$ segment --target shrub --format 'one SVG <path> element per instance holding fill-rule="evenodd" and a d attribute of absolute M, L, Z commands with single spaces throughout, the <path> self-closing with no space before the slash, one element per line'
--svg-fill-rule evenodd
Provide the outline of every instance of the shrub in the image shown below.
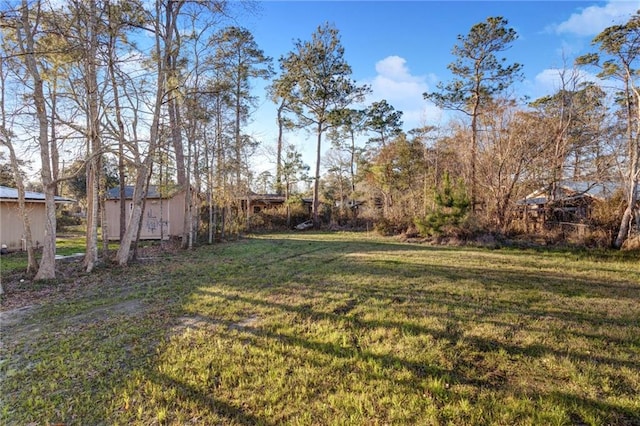
<path fill-rule="evenodd" d="M 424 217 L 414 219 L 414 223 L 421 234 L 425 236 L 438 236 L 444 234 L 457 233 L 457 230 L 463 231 L 461 227 L 467 219 L 470 202 L 461 181 L 458 181 L 454 187 L 447 172 L 443 176 L 443 182 L 440 190 L 437 190 L 434 197 L 436 205 L 435 209 Z"/>
<path fill-rule="evenodd" d="M 82 221 L 79 217 L 71 215 L 71 212 L 67 210 L 62 210 L 57 213 L 56 222 L 56 226 L 58 230 L 62 230 L 66 228 L 81 225 Z"/>
<path fill-rule="evenodd" d="M 374 224 L 374 228 L 376 232 L 383 236 L 388 236 L 395 235 L 401 232 L 400 228 L 397 222 L 388 219 L 381 216 Z"/>
<path fill-rule="evenodd" d="M 610 199 L 600 202 L 595 202 L 591 211 L 589 224 L 595 227 L 612 233 L 617 232 L 624 209 L 625 201 L 623 192 L 620 190 L 615 193 Z"/>

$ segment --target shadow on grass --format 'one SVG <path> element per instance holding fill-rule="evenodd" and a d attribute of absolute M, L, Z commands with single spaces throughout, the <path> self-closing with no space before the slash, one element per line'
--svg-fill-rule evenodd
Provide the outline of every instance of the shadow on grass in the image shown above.
<path fill-rule="evenodd" d="M 309 334 L 280 331 L 276 324 L 253 327 L 238 327 L 236 321 L 212 317 L 208 319 L 245 339 L 247 345 L 266 350 L 276 344 L 299 348 L 335 359 L 371 361 L 384 370 L 377 376 L 371 372 L 361 372 L 364 381 L 388 380 L 384 371 L 396 368 L 406 369 L 412 376 L 396 384 L 406 391 L 415 390 L 416 381 L 431 377 L 449 377 L 453 383 L 474 387 L 477 391 L 490 389 L 502 395 L 517 394 L 523 390 L 509 380 L 509 370 L 525 359 L 551 358 L 590 365 L 605 365 L 615 369 L 627 368 L 634 372 L 638 370 L 637 356 L 619 358 L 615 355 L 585 353 L 567 346 L 558 348 L 542 343 L 521 344 L 465 333 L 470 321 L 496 325 L 508 329 L 522 329 L 542 334 L 550 330 L 534 325 L 547 321 L 563 324 L 559 332 L 588 339 L 590 344 L 611 343 L 632 348 L 637 344 L 637 337 L 609 339 L 608 327 L 627 329 L 634 324 L 634 319 L 615 311 L 615 301 L 632 304 L 640 300 L 640 284 L 624 277 L 615 280 L 593 279 L 562 267 L 561 259 L 541 270 L 520 266 L 500 268 L 486 258 L 487 266 L 456 263 L 455 256 L 464 255 L 475 256 L 481 261 L 487 251 L 470 249 L 442 248 L 391 243 L 362 241 L 357 242 L 311 239 L 259 239 L 261 247 L 251 255 L 242 255 L 227 262 L 223 272 L 198 272 L 200 278 L 212 280 L 191 291 L 192 300 L 211 297 L 248 315 L 294 314 L 296 323 L 326 322 L 338 328 L 346 326 L 344 333 L 353 336 L 343 345 L 316 340 Z M 374 352 L 358 341 L 357 336 L 380 328 L 409 334 L 428 336 L 443 348 L 443 356 L 451 356 L 446 367 L 439 363 L 418 362 L 399 354 Z M 550 391 L 536 393 L 538 398 L 565 407 L 574 420 L 581 419 L 580 411 L 590 411 L 614 424 L 631 424 L 636 418 L 629 408 L 614 403 L 593 401 L 549 386 Z M 440 326 L 429 327 L 410 320 L 362 319 L 362 306 L 382 306 L 392 311 L 403 311 L 409 319 L 412 309 L 417 308 L 413 315 L 438 318 Z M 612 310 L 586 309 L 589 299 L 611 299 Z M 511 367 L 495 366 L 490 358 L 498 354 L 508 357 Z M 454 256 L 439 262 L 415 258 L 415 254 Z M 389 253 L 392 259 L 377 260 L 357 255 L 376 252 Z M 584 301 L 577 304 L 552 303 L 563 299 Z M 602 330 L 601 334 L 579 331 L 583 327 Z M 274 301 L 279 295 L 301 303 Z M 495 318 L 514 318 L 522 324 L 514 324 Z M 468 283 L 475 287 L 475 294 L 465 291 Z M 358 278 L 370 278 L 365 285 L 358 284 Z M 388 285 L 370 284 L 387 280 Z"/>
<path fill-rule="evenodd" d="M 286 246 L 291 253 L 287 252 L 284 256 L 278 256 L 278 251 L 273 249 L 263 253 L 269 257 L 252 258 L 240 265 L 244 272 L 263 271 L 273 265 L 289 264 L 299 275 L 316 269 L 318 263 L 324 264 L 335 261 L 348 254 L 387 252 L 400 255 L 400 259 L 387 259 L 377 260 L 349 258 L 348 273 L 352 275 L 362 274 L 389 277 L 396 275 L 405 278 L 423 278 L 438 277 L 453 281 L 474 280 L 485 285 L 501 289 L 546 291 L 569 297 L 579 296 L 583 297 L 629 299 L 636 301 L 640 296 L 640 272 L 634 274 L 630 273 L 630 278 L 595 280 L 583 277 L 557 265 L 558 270 L 549 270 L 518 267 L 510 268 L 500 268 L 492 263 L 496 259 L 486 258 L 486 267 L 460 266 L 453 257 L 448 267 L 432 263 L 414 263 L 402 257 L 404 252 L 439 254 L 448 255 L 473 256 L 481 260 L 493 251 L 473 248 L 439 247 L 372 241 L 360 241 L 290 240 L 273 239 L 265 240 L 277 247 Z M 524 254 L 511 250 L 506 250 L 503 255 L 519 257 Z M 603 265 L 602 272 L 621 272 L 608 270 Z M 564 261 L 561 256 L 558 262 Z"/>
<path fill-rule="evenodd" d="M 195 293 L 221 298 L 228 303 L 240 302 L 252 306 L 260 306 L 296 314 L 302 322 L 307 320 L 316 321 L 328 321 L 334 323 L 347 322 L 356 330 L 360 329 L 371 330 L 378 328 L 396 329 L 401 332 L 431 336 L 435 341 L 447 341 L 450 347 L 461 341 L 475 352 L 497 352 L 502 351 L 514 357 L 524 356 L 538 358 L 551 355 L 561 358 L 568 357 L 575 360 L 591 363 L 612 365 L 617 368 L 626 367 L 633 369 L 639 367 L 635 359 L 625 360 L 599 355 L 590 355 L 569 351 L 558 350 L 542 344 L 516 345 L 477 336 L 466 336 L 460 328 L 455 325 L 441 329 L 429 328 L 410 322 L 370 320 L 363 320 L 356 316 L 342 314 L 344 306 L 348 306 L 350 311 L 354 309 L 357 303 L 352 299 L 342 306 L 330 313 L 316 311 L 306 304 L 296 306 L 235 294 L 230 296 L 224 293 L 210 289 L 198 289 Z M 372 357 L 383 366 L 398 364 L 404 365 L 418 377 L 422 377 L 425 371 L 430 370 L 430 374 L 449 374 L 461 383 L 482 384 L 475 378 L 452 370 L 448 371 L 420 364 L 408 363 L 404 360 L 386 356 L 377 356 Z M 294 336 L 287 336 L 271 333 L 265 330 L 258 331 L 265 337 L 300 345 L 310 349 L 315 349 L 330 355 L 349 357 L 356 355 L 367 358 L 357 347 L 347 349 L 330 345 L 309 342 Z M 623 343 L 633 345 L 636 339 L 632 337 Z M 603 338 L 607 336 L 597 336 Z"/>
<path fill-rule="evenodd" d="M 607 327 L 629 328 L 631 318 L 563 304 L 561 300 L 603 298 L 631 303 L 640 299 L 640 286 L 625 278 L 614 282 L 594 281 L 566 271 L 556 264 L 548 269 L 517 267 L 502 268 L 491 265 L 491 252 L 473 252 L 486 266 L 459 265 L 454 256 L 466 255 L 466 250 L 369 241 L 328 241 L 306 234 L 295 239 L 264 238 L 197 253 L 192 266 L 175 268 L 175 278 L 192 280 L 185 289 L 190 301 L 214 298 L 214 304 L 233 308 L 217 316 L 210 313 L 206 304 L 191 312 L 217 328 L 211 332 L 230 340 L 239 339 L 247 346 L 258 349 L 268 364 L 270 351 L 281 351 L 282 355 L 299 357 L 300 365 L 314 364 L 326 359 L 342 361 L 357 360 L 380 367 L 379 372 L 359 371 L 357 377 L 372 386 L 376 380 L 389 381 L 391 371 L 406 370 L 410 376 L 393 382 L 397 392 L 415 393 L 419 382 L 433 378 L 446 378 L 454 384 L 475 388 L 475 396 L 488 389 L 498 395 L 517 395 L 524 390 L 510 381 L 508 366 L 493 365 L 491 357 L 503 354 L 514 369 L 522 359 L 540 359 L 547 356 L 579 362 L 604 364 L 615 369 L 626 368 L 637 371 L 637 357 L 620 358 L 604 355 L 589 355 L 570 349 L 559 349 L 543 343 L 516 344 L 502 339 L 467 334 L 469 325 L 494 324 L 510 330 L 519 327 L 542 334 L 549 331 L 536 325 L 545 320 L 569 324 L 575 329 L 560 332 L 578 335 L 581 325 L 603 332 L 583 332 L 582 337 L 599 342 L 607 339 Z M 441 358 L 433 362 L 419 362 L 405 354 L 372 350 L 358 338 L 376 329 L 393 330 L 396 336 L 405 334 L 431 336 L 424 340 L 441 346 Z M 564 407 L 579 418 L 581 409 L 608 416 L 612 423 L 636 419 L 629 408 L 606 402 L 591 400 L 549 385 L 544 392 L 534 389 L 525 393 Z M 235 404 L 218 400 L 179 380 L 161 376 L 158 380 L 198 406 L 241 424 L 270 424 L 268 419 L 253 415 Z M 241 325 L 235 317 L 272 316 L 299 324 L 323 322 L 340 329 L 345 339 L 342 344 L 319 340 L 308 333 L 286 330 L 270 320 L 254 325 Z M 389 316 L 378 319 L 363 318 L 363 311 L 378 305 L 389 311 Z M 387 251 L 393 258 L 380 261 L 356 255 Z M 452 256 L 450 260 L 411 258 L 409 254 L 423 253 L 427 256 Z M 631 335 L 613 342 L 633 348 L 636 338 Z M 418 320 L 425 315 L 436 318 L 433 327 L 420 324 Z M 466 283 L 476 286 L 476 294 L 468 293 Z M 506 318 L 517 318 L 523 325 L 510 324 Z M 393 311 L 402 312 L 401 319 L 393 319 Z M 448 389 L 451 399 L 461 398 Z M 558 299 L 557 307 L 549 304 Z M 389 284 L 372 284 L 381 281 Z"/>
<path fill-rule="evenodd" d="M 535 409 L 541 401 L 564 407 L 575 424 L 585 423 L 590 413 L 613 425 L 640 424 L 639 417 L 628 405 L 583 397 L 583 391 L 569 392 L 559 384 L 528 390 L 510 379 L 524 361 L 541 366 L 542 357 L 638 373 L 637 335 L 638 319 L 628 313 L 638 311 L 640 284 L 624 277 L 615 280 L 591 279 L 556 265 L 536 272 L 522 265 L 502 268 L 491 263 L 490 251 L 434 247 L 372 241 L 324 240 L 311 234 L 298 240 L 274 237 L 202 249 L 177 256 L 175 263 L 158 265 L 137 277 L 119 270 L 110 277 L 119 282 L 115 291 L 107 279 L 90 297 L 108 297 L 112 304 L 129 298 L 133 287 L 145 303 L 131 308 L 162 307 L 157 319 L 130 315 L 129 322 L 112 320 L 132 333 L 123 342 L 144 355 L 135 366 L 147 380 L 176 393 L 177 397 L 229 424 L 275 424 L 267 415 L 256 415 L 260 407 L 244 407 L 232 399 L 225 401 L 186 382 L 157 371 L 162 358 L 149 350 L 142 331 L 130 330 L 144 318 L 158 328 L 168 328 L 182 315 L 194 315 L 214 327 L 205 331 L 227 342 L 241 340 L 247 347 L 259 349 L 254 363 L 268 362 L 269 351 L 281 351 L 282 355 L 296 357 L 301 365 L 335 361 L 348 367 L 350 360 L 361 362 L 353 376 L 371 388 L 383 382 L 395 394 L 421 393 L 422 382 L 444 378 L 460 388 L 443 390 L 442 402 L 465 398 L 475 402 L 486 390 L 500 397 L 531 399 Z M 490 325 L 504 333 L 531 332 L 538 336 L 558 329 L 557 341 L 564 335 L 585 339 L 589 348 L 605 344 L 617 347 L 617 351 L 590 354 L 569 346 L 554 347 L 542 342 L 517 343 L 506 336 L 472 334 L 470 328 Z M 420 348 L 409 348 L 415 352 L 394 352 L 393 340 L 386 346 L 374 348 L 360 338 L 382 329 L 387 340 L 418 336 L 421 344 L 437 345 L 438 357 L 431 361 L 419 355 Z M 133 368 L 122 353 L 122 364 L 108 388 L 95 389 L 95 396 L 105 400 L 115 388 L 135 391 L 135 383 L 126 381 Z M 345 339 L 340 343 L 324 340 L 310 332 L 300 331 L 301 325 L 321 322 Z M 219 310 L 192 302 L 209 298 L 229 310 Z M 93 302 L 80 312 L 95 316 L 103 305 Z M 589 302 L 607 299 L 613 308 L 590 307 Z M 234 318 L 258 317 L 266 321 L 247 325 Z M 108 322 L 93 325 L 105 336 L 109 336 Z M 631 381 L 621 394 L 629 398 L 637 385 Z M 360 256 L 369 253 L 388 253 L 390 258 L 380 259 Z M 63 312 L 67 299 L 46 312 Z M 458 257 L 476 257 L 476 263 L 457 262 Z M 627 312 L 616 311 L 616 304 L 628 304 Z M 65 323 L 65 316 L 59 316 L 50 327 Z M 291 324 L 269 321 L 269 315 Z M 121 341 L 95 348 L 110 349 Z M 47 345 L 55 346 L 55 338 L 47 337 Z M 75 321 L 90 320 L 76 313 Z M 612 329 L 621 330 L 615 337 L 610 334 Z M 591 390 L 597 381 L 588 378 Z M 378 366 L 377 370 L 368 370 L 366 366 Z M 563 303 L 576 299 L 580 304 Z M 401 370 L 408 374 L 393 376 Z M 501 366 L 496 359 L 507 360 Z M 605 377 L 614 380 L 613 372 Z M 119 280 L 132 280 L 126 285 Z"/>
<path fill-rule="evenodd" d="M 233 424 L 250 425 L 273 425 L 274 423 L 270 422 L 263 418 L 246 413 L 243 409 L 217 399 L 188 384 L 163 374 L 158 374 L 156 378 L 158 383 L 162 386 L 174 390 L 177 398 L 194 402 L 202 409 L 213 413 L 222 418 L 225 423 L 232 422 Z M 170 407 L 173 401 L 167 401 Z"/>
<path fill-rule="evenodd" d="M 640 410 L 633 410 L 618 404 L 607 403 L 597 399 L 580 396 L 572 393 L 555 391 L 548 394 L 535 395 L 542 400 L 547 401 L 553 405 L 571 407 L 572 416 L 571 420 L 574 425 L 579 425 L 588 424 L 588 417 L 599 419 L 602 424 L 621 426 L 635 426 L 640 425 Z"/>

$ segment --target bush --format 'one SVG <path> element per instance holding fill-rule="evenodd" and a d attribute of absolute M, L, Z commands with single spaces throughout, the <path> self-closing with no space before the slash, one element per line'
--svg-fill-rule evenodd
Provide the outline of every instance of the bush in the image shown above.
<path fill-rule="evenodd" d="M 383 217 L 382 217 L 375 221 L 374 228 L 375 231 L 383 236 L 387 236 L 396 235 L 403 232 L 402 226 L 396 222 Z"/>
<path fill-rule="evenodd" d="M 58 212 L 56 219 L 56 225 L 58 230 L 62 230 L 66 228 L 81 225 L 82 221 L 79 217 L 71 215 L 70 211 L 62 210 Z"/>
<path fill-rule="evenodd" d="M 294 227 L 296 225 L 309 219 L 309 214 L 302 202 L 292 199 L 289 204 L 290 214 L 290 225 L 287 227 L 287 206 L 285 205 L 261 210 L 260 212 L 251 214 L 250 218 L 249 227 L 251 231 L 266 231 L 283 230 Z"/>
<path fill-rule="evenodd" d="M 595 202 L 592 208 L 590 216 L 590 223 L 593 227 L 601 229 L 614 234 L 619 229 L 620 223 L 620 219 L 623 214 L 625 204 L 624 193 L 620 190 L 615 193 L 611 198 L 603 202 Z"/>

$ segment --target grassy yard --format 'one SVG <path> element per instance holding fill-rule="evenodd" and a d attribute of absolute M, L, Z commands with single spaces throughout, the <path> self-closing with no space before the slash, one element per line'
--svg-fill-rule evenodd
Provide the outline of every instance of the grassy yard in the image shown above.
<path fill-rule="evenodd" d="M 191 252 L 157 253 L 128 268 L 106 267 L 88 276 L 78 269 L 47 285 L 13 282 L 3 303 L 0 372 L 2 379 L 0 423 L 13 425 L 62 423 L 68 425 L 126 424 L 271 425 L 281 424 L 566 425 L 639 425 L 640 417 L 640 260 L 636 256 L 610 252 L 592 252 L 430 247 L 360 234 L 291 233 L 255 236 L 241 241 L 200 248 Z M 30 292 L 40 292 L 40 302 L 22 307 L 10 303 Z"/>

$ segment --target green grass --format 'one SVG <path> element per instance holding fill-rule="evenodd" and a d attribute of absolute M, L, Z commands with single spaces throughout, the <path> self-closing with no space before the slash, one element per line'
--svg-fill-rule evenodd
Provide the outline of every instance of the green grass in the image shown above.
<path fill-rule="evenodd" d="M 67 280 L 74 290 L 27 311 L 18 319 L 3 325 L 1 423 L 21 425 L 30 423 L 101 424 L 274 424 L 577 425 L 640 425 L 640 263 L 637 257 L 610 252 L 554 251 L 429 247 L 359 234 L 293 233 L 255 236 L 249 239 L 175 254 L 126 268 L 108 268 Z"/>
<path fill-rule="evenodd" d="M 86 252 L 86 245 L 85 228 L 80 226 L 75 227 L 67 227 L 64 232 L 59 233 L 56 239 L 56 255 L 65 256 L 69 256 Z M 16 251 L 0 257 L 0 271 L 4 277 L 10 274 L 23 272 L 27 266 L 27 257 L 26 252 Z M 118 247 L 118 241 L 113 242 L 109 242 L 109 250 L 117 251 Z M 39 262 L 41 257 L 41 251 L 36 251 L 36 261 Z M 99 240 L 97 249 L 102 250 L 102 240 Z M 142 242 L 142 245 L 156 243 L 152 241 Z"/>

